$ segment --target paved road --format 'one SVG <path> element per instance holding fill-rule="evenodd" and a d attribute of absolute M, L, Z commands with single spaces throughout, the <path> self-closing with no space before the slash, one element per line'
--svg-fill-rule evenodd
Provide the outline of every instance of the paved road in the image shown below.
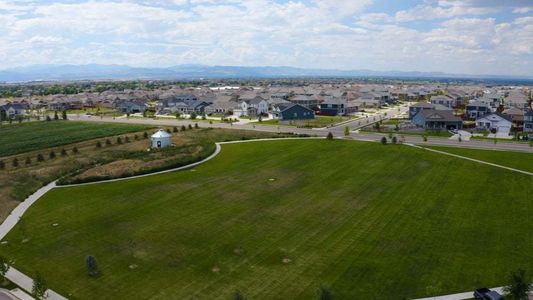
<path fill-rule="evenodd" d="M 243 125 L 215 122 L 211 124 L 207 121 L 200 120 L 196 121 L 167 119 L 169 120 L 160 120 L 136 118 L 105 118 L 83 115 L 69 115 L 69 119 L 91 122 L 106 122 L 117 123 L 146 124 L 158 126 L 178 126 L 198 123 L 200 127 L 225 128 L 248 130 L 267 132 L 277 132 L 302 134 L 306 134 L 314 136 L 326 136 L 330 131 L 335 136 L 340 137 L 344 137 L 344 125 L 334 127 L 325 129 L 318 129 L 298 128 L 290 126 L 282 126 L 251 124 L 241 124 Z M 496 144 L 492 141 L 477 140 L 465 141 L 460 142 L 443 137 L 428 137 L 428 141 L 424 142 L 421 136 L 413 136 L 405 135 L 405 142 L 413 144 L 460 147 L 467 148 L 526 152 L 533 153 L 533 148 L 525 143 L 519 143 L 505 142 L 501 141 Z M 357 140 L 368 141 L 378 141 L 386 134 L 372 133 L 366 133 L 350 132 L 349 138 Z M 351 121 L 349 125 L 351 129 L 360 127 L 355 121 Z M 384 118 L 391 117 L 392 114 L 387 114 Z"/>

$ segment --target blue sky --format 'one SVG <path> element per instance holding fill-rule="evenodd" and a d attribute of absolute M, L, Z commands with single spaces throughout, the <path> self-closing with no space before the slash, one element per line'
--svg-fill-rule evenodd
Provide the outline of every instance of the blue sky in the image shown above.
<path fill-rule="evenodd" d="M 134 66 L 164 67 L 180 64 L 236 65 L 247 66 L 287 66 L 319 68 L 426 71 L 472 74 L 533 75 L 533 0 L 424 0 L 420 1 L 364 0 L 166 0 L 144 1 L 64 1 L 0 0 L 0 69 L 36 64 L 122 64 Z"/>

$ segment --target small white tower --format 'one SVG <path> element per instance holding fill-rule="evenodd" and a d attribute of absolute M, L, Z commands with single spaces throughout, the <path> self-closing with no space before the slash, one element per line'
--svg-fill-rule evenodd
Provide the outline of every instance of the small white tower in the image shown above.
<path fill-rule="evenodd" d="M 151 136 L 151 144 L 152 148 L 163 148 L 167 147 L 171 145 L 171 134 L 167 133 L 164 129 L 159 129 L 158 131 Z"/>

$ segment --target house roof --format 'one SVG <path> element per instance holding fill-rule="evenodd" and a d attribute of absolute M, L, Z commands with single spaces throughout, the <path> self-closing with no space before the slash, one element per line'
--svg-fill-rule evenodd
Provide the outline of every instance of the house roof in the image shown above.
<path fill-rule="evenodd" d="M 420 102 L 415 104 L 410 106 L 410 107 L 421 108 L 433 108 L 434 106 L 433 104 L 426 102 Z"/>
<path fill-rule="evenodd" d="M 432 109 L 430 110 L 421 110 L 417 115 L 421 114 L 426 121 L 433 121 L 454 122 L 460 122 L 463 120 L 452 113 L 452 111 L 444 110 L 436 110 Z"/>
<path fill-rule="evenodd" d="M 520 109 L 514 107 L 510 107 L 512 108 L 507 109 L 502 112 L 502 114 L 506 115 L 515 116 L 522 116 L 524 115 L 524 111 Z"/>
<path fill-rule="evenodd" d="M 482 119 L 487 118 L 493 115 L 496 115 L 510 122 L 512 122 L 512 120 L 510 116 L 506 115 L 503 114 L 498 112 L 496 112 L 492 113 L 486 114 L 482 116 L 477 119 L 476 120 L 476 121 Z"/>

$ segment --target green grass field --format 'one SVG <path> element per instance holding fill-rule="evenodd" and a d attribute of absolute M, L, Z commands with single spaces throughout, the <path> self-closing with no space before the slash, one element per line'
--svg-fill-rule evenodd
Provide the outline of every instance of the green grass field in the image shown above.
<path fill-rule="evenodd" d="M 0 157 L 41 149 L 69 144 L 91 139 L 144 130 L 151 127 L 146 125 L 130 124 L 111 124 L 65 121 L 54 121 L 48 122 L 42 121 L 40 122 L 32 122 L 13 125 L 7 125 L 0 127 Z"/>
<path fill-rule="evenodd" d="M 73 299 L 231 299 L 237 289 L 249 299 L 317 299 L 317 289 L 322 286 L 330 290 L 336 299 L 403 299 L 466 291 L 482 286 L 497 286 L 505 284 L 509 272 L 521 268 L 533 271 L 532 196 L 528 189 L 533 185 L 533 177 L 489 166 L 409 147 L 347 141 L 301 140 L 249 143 L 224 145 L 221 154 L 213 160 L 192 170 L 112 183 L 53 190 L 33 206 L 24 217 L 26 241 L 19 225 L 7 237 L 8 245 L 0 245 L 0 254 L 15 260 L 15 266 L 28 274 L 41 273 L 51 288 Z M 102 275 L 96 279 L 87 277 L 84 259 L 89 253 L 97 258 Z"/>
<path fill-rule="evenodd" d="M 471 158 L 485 161 L 501 165 L 526 171 L 533 172 L 533 153 L 487 150 L 482 150 L 452 147 L 427 146 L 427 148 L 443 151 Z"/>

